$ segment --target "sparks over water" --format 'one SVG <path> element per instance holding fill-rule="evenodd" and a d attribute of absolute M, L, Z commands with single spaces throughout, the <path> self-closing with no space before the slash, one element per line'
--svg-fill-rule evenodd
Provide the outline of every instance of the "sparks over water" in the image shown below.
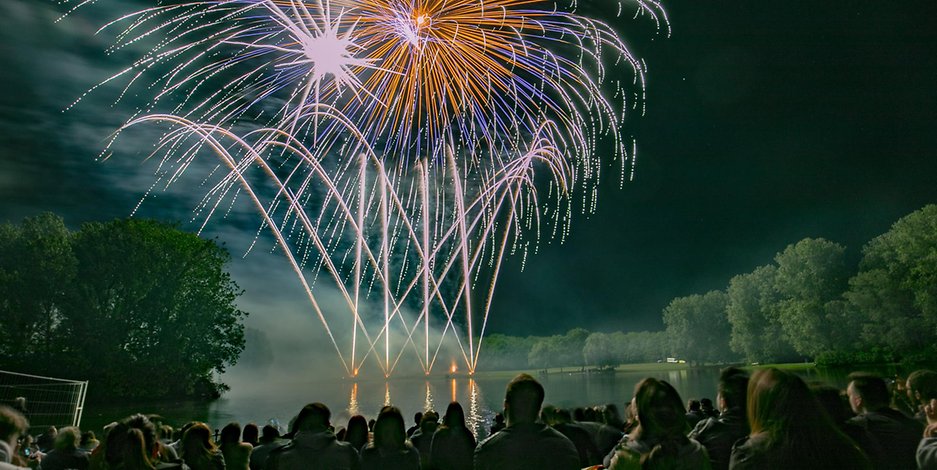
<path fill-rule="evenodd" d="M 440 358 L 450 371 L 476 372 L 501 264 L 508 254 L 528 255 L 542 237 L 565 238 L 573 211 L 593 211 L 603 152 L 625 169 L 633 160 L 633 140 L 620 137 L 625 111 L 643 109 L 645 69 L 610 26 L 554 4 L 524 0 L 205 0 L 168 2 L 118 18 L 101 28 L 117 38 L 110 51 L 143 51 L 129 66 L 101 83 L 122 83 L 118 101 L 130 92 L 151 94 L 152 99 L 115 134 L 148 122 L 167 128 L 154 153 L 159 161 L 156 184 L 171 185 L 198 159 L 215 158 L 222 169 L 206 176 L 209 187 L 196 211 L 205 223 L 224 214 L 238 198 L 247 198 L 260 214 L 260 228 L 270 231 L 301 283 L 348 376 L 356 376 L 370 363 L 390 377 L 404 356 L 414 357 L 428 376 Z M 650 16 L 660 30 L 668 27 L 664 9 L 654 0 L 634 0 L 635 17 Z M 322 295 L 337 292 L 343 306 L 322 308 Z M 444 356 L 444 344 L 452 347 L 462 366 Z"/>

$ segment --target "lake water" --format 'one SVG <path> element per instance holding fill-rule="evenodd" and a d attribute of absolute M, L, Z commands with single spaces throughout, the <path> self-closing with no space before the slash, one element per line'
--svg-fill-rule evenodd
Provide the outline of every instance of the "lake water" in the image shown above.
<path fill-rule="evenodd" d="M 465 411 L 469 427 L 481 438 L 486 437 L 494 414 L 502 409 L 505 386 L 511 377 L 503 376 L 482 377 L 436 378 L 429 380 L 410 378 L 383 380 L 322 380 L 308 379 L 289 381 L 258 380 L 246 383 L 231 383 L 232 389 L 221 399 L 211 403 L 161 403 L 142 406 L 89 404 L 83 413 L 82 428 L 98 431 L 105 424 L 136 412 L 162 414 L 173 426 L 180 426 L 190 420 L 203 421 L 217 429 L 232 421 L 262 425 L 273 422 L 287 429 L 289 421 L 305 404 L 317 401 L 325 403 L 332 410 L 332 422 L 336 427 L 344 426 L 352 414 L 360 414 L 370 419 L 386 404 L 393 404 L 402 410 L 409 426 L 414 412 L 431 409 L 443 414 L 450 401 L 460 401 Z M 621 407 L 630 400 L 636 383 L 645 377 L 651 376 L 670 382 L 679 392 L 684 401 L 691 398 L 715 398 L 718 368 L 682 369 L 649 372 L 583 373 L 555 373 L 538 377 L 546 389 L 546 403 L 569 408 L 613 403 Z M 809 381 L 820 381 L 845 388 L 847 371 L 808 369 L 798 373 Z"/>

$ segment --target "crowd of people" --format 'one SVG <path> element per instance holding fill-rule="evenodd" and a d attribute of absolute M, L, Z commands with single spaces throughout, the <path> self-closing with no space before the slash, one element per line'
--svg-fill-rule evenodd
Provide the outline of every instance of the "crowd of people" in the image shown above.
<path fill-rule="evenodd" d="M 193 421 L 175 430 L 158 416 L 137 414 L 104 427 L 100 443 L 93 432 L 71 427 L 48 429 L 34 438 L 20 407 L 0 405 L 0 470 L 43 469 L 144 470 L 167 469 L 213 470 L 404 469 L 604 469 L 937 469 L 937 372 L 922 369 L 891 385 L 884 377 L 866 373 L 851 373 L 846 390 L 807 382 L 793 373 L 774 368 L 757 369 L 752 374 L 732 366 L 720 372 L 715 402 L 705 399 L 682 400 L 675 388 L 665 381 L 649 377 L 638 383 L 623 416 L 615 405 L 571 410 L 544 405 L 544 388 L 532 375 L 520 374 L 507 385 L 502 412 L 495 418 L 490 435 L 479 443 L 467 427 L 463 408 L 457 401 L 449 404 L 442 418 L 433 410 L 417 413 L 409 430 L 400 409 L 386 405 L 372 422 L 357 414 L 344 425 L 335 426 L 328 406 L 314 402 L 302 408 L 282 436 L 278 427 L 231 423 L 214 433 L 207 424 Z"/>

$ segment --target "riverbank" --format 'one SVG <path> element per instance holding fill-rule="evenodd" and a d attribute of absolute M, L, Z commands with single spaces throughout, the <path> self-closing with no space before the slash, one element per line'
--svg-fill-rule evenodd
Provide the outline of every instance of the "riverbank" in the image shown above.
<path fill-rule="evenodd" d="M 753 365 L 731 364 L 714 364 L 692 365 L 688 363 L 677 363 L 655 362 L 651 363 L 623 364 L 618 366 L 601 368 L 596 366 L 578 367 L 560 367 L 544 369 L 524 369 L 497 371 L 479 371 L 473 376 L 489 378 L 505 378 L 509 379 L 521 373 L 526 373 L 532 376 L 562 374 L 570 375 L 579 374 L 633 373 L 644 372 L 649 374 L 691 370 L 703 370 L 712 369 L 717 370 L 733 365 L 746 370 L 753 370 L 761 368 L 770 367 L 791 371 L 803 371 L 815 369 L 819 366 L 812 362 L 798 363 L 760 364 Z M 870 365 L 874 368 L 895 366 L 892 364 Z"/>

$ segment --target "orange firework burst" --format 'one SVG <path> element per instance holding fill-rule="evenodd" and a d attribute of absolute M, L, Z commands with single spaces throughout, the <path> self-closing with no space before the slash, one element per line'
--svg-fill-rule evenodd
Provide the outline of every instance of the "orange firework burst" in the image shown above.
<path fill-rule="evenodd" d="M 601 47 L 608 45 L 619 54 L 628 54 L 618 38 L 605 27 L 561 13 L 535 9 L 531 0 L 436 0 L 405 2 L 397 0 L 364 0 L 354 6 L 355 16 L 360 24 L 360 43 L 367 58 L 381 64 L 381 69 L 369 74 L 362 83 L 385 105 L 365 110 L 354 109 L 350 114 L 365 115 L 361 128 L 374 135 L 390 137 L 393 149 L 410 147 L 417 142 L 417 153 L 441 140 L 459 140 L 471 149 L 483 142 L 488 149 L 516 151 L 509 136 L 528 134 L 543 120 L 554 119 L 574 129 L 590 129 L 587 115 L 597 110 L 617 126 L 617 118 L 611 105 L 601 97 L 596 81 L 585 67 L 601 61 Z M 576 55 L 569 60 L 547 48 L 559 44 L 575 43 Z M 574 153 L 586 154 L 589 137 L 573 130 Z"/>
<path fill-rule="evenodd" d="M 565 238 L 573 209 L 573 190 L 581 194 L 582 212 L 593 211 L 601 159 L 619 157 L 624 178 L 627 154 L 621 134 L 624 112 L 642 101 L 645 69 L 610 26 L 548 3 L 522 0 L 166 0 L 158 6 L 125 15 L 101 29 L 123 25 L 111 50 L 140 51 L 138 59 L 100 84 L 125 83 L 119 96 L 154 93 L 150 105 L 135 112 L 123 129 L 143 123 L 159 123 L 171 127 L 159 140 L 158 180 L 171 184 L 203 153 L 213 154 L 226 171 L 210 171 L 207 194 L 197 208 L 208 220 L 243 194 L 257 210 L 293 269 L 349 376 L 357 377 L 366 361 L 375 361 L 388 377 L 410 347 L 427 376 L 441 354 L 455 353 L 449 372 L 475 373 L 502 259 L 512 253 L 535 252 L 543 215 L 554 237 Z M 321 308 L 315 282 L 331 282 L 339 301 Z M 655 19 L 664 14 L 656 0 L 628 0 Z M 622 64 L 625 73 L 606 74 L 606 66 Z M 351 326 L 347 334 L 332 334 L 336 325 Z M 596 148 L 605 137 L 610 144 L 600 153 Z M 445 351 L 447 334 L 456 341 Z"/>

